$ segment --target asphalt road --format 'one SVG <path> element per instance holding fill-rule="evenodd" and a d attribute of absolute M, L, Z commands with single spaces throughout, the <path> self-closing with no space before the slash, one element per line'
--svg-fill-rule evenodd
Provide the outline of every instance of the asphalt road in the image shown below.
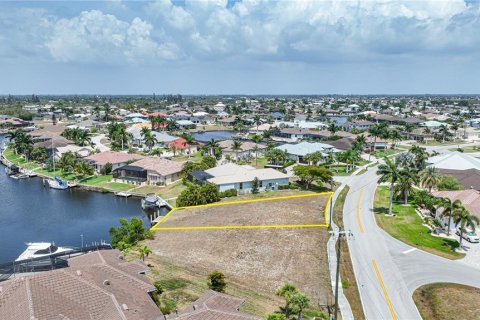
<path fill-rule="evenodd" d="M 353 237 L 348 243 L 360 293 L 367 319 L 422 319 L 411 297 L 415 289 L 424 284 L 435 282 L 453 282 L 480 287 L 480 270 L 474 268 L 457 261 L 453 261 L 430 254 L 412 247 L 391 237 L 376 225 L 373 210 L 373 200 L 377 184 L 376 168 L 372 167 L 363 175 L 349 177 L 343 181 L 351 187 L 346 199 L 344 209 L 344 222 L 345 228 L 353 233 Z"/>

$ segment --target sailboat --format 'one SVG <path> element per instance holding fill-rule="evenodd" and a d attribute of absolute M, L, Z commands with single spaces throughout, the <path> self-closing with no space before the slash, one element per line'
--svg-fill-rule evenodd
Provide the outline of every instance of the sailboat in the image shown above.
<path fill-rule="evenodd" d="M 62 190 L 68 189 L 69 186 L 68 185 L 67 181 L 64 181 L 56 176 L 55 158 L 55 154 L 53 146 L 53 136 L 52 139 L 52 159 L 53 163 L 54 177 L 49 179 L 48 180 L 48 184 L 50 188 Z"/>

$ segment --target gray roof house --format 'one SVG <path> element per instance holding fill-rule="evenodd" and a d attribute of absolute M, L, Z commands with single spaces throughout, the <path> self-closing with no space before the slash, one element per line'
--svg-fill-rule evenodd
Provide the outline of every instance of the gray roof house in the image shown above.
<path fill-rule="evenodd" d="M 295 160 L 297 163 L 304 162 L 303 158 L 307 155 L 315 152 L 319 152 L 326 156 L 330 153 L 334 153 L 340 151 L 333 146 L 328 144 L 316 142 L 302 142 L 295 144 L 284 144 L 276 147 L 278 150 L 286 151 L 288 159 Z"/>

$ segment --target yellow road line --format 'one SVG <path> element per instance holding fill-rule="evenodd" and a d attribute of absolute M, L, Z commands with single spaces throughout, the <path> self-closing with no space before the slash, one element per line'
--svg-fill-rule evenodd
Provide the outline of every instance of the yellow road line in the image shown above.
<path fill-rule="evenodd" d="M 361 233 L 364 233 L 364 229 L 361 221 L 360 210 L 360 203 L 362 196 L 363 192 L 363 188 L 360 192 L 357 204 L 356 210 L 358 223 Z"/>
<path fill-rule="evenodd" d="M 325 208 L 324 212 L 324 216 L 326 223 L 327 227 L 328 226 L 330 225 L 329 218 L 329 211 L 332 199 L 332 198 L 334 194 L 335 193 L 331 192 L 326 205 Z M 333 211 L 333 208 L 332 209 Z M 332 217 L 333 219 L 333 216 Z"/>
<path fill-rule="evenodd" d="M 393 320 L 397 320 L 397 318 L 394 311 L 393 306 L 390 299 L 387 291 L 380 273 L 375 260 L 373 259 L 372 258 L 372 263 L 381 287 L 383 292 L 384 297 L 386 301 L 391 315 Z"/>
<path fill-rule="evenodd" d="M 233 229 L 257 229 L 290 228 L 318 228 L 322 227 L 323 228 L 329 226 L 325 224 L 313 224 L 297 225 L 293 224 L 291 225 L 258 225 L 240 226 L 242 225 L 236 226 L 202 226 L 180 227 L 168 227 L 152 228 L 155 230 L 212 230 Z"/>
<path fill-rule="evenodd" d="M 328 211 L 330 200 L 333 196 L 333 192 L 321 192 L 323 193 L 305 194 L 288 196 L 243 200 L 227 202 L 221 202 L 202 205 L 172 208 L 172 210 L 155 224 L 152 228 L 154 230 L 194 230 L 217 229 L 247 229 L 270 228 L 297 228 L 320 227 L 328 227 Z M 258 202 L 279 200 L 288 199 L 308 197 L 319 196 L 326 195 L 324 194 L 329 194 L 330 196 L 324 211 L 325 218 L 327 222 L 326 224 L 312 224 L 290 225 L 263 225 L 241 226 L 202 226 L 180 227 L 169 227 L 161 228 L 160 225 L 165 222 L 170 215 L 175 211 L 185 209 L 205 207 L 222 206 L 236 204 Z"/>

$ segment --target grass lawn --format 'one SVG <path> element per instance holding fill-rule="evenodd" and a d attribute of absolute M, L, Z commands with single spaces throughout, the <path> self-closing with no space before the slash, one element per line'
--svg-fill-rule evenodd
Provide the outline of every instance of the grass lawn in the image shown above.
<path fill-rule="evenodd" d="M 42 168 L 42 169 L 35 170 L 36 173 L 50 177 L 52 177 L 56 176 L 64 180 L 70 181 L 79 180 L 86 178 L 86 176 L 75 173 L 66 172 L 62 170 L 56 170 L 55 174 L 53 171 L 49 171 L 46 169 Z"/>
<path fill-rule="evenodd" d="M 480 146 L 469 146 L 465 147 L 461 147 L 464 153 L 473 153 L 480 152 Z M 458 151 L 457 148 L 450 148 L 452 149 L 447 149 L 450 151 Z"/>
<path fill-rule="evenodd" d="M 410 245 L 431 253 L 450 259 L 461 259 L 465 254 L 458 253 L 453 250 L 460 245 L 456 240 L 448 239 L 432 236 L 429 229 L 422 224 L 422 219 L 416 214 L 415 209 L 412 203 L 406 206 L 401 203 L 395 201 L 393 205 L 393 213 L 396 215 L 392 217 L 384 215 L 388 212 L 389 200 L 389 188 L 385 187 L 378 187 L 375 194 L 374 207 L 376 221 L 378 225 L 393 237 L 398 239 Z"/>
<path fill-rule="evenodd" d="M 343 243 L 341 250 L 341 256 L 340 273 L 342 281 L 342 285 L 343 291 L 352 309 L 354 319 L 365 319 L 360 296 L 349 252 L 348 244 Z M 349 191 L 349 187 L 347 185 L 340 193 L 335 202 L 333 210 L 333 220 L 338 227 L 343 227 L 343 210 L 345 199 Z"/>
<path fill-rule="evenodd" d="M 192 161 L 197 163 L 201 162 L 202 158 L 203 158 L 200 152 L 198 152 L 193 155 L 189 157 L 187 156 L 189 155 L 183 155 L 172 157 L 171 161 Z"/>
<path fill-rule="evenodd" d="M 95 186 L 105 182 L 109 182 L 111 181 L 113 176 L 111 175 L 103 175 L 99 176 L 92 176 L 80 181 L 83 185 L 84 184 L 92 186 Z"/>
<path fill-rule="evenodd" d="M 480 319 L 478 307 L 480 304 L 480 289 L 463 285 L 450 283 L 435 283 L 422 286 L 414 291 L 413 298 L 423 319 L 428 320 L 446 320 L 469 319 Z"/>
<path fill-rule="evenodd" d="M 265 157 L 258 157 L 258 158 L 256 162 L 254 157 L 248 164 L 256 168 L 264 168 L 268 161 L 267 160 Z"/>
<path fill-rule="evenodd" d="M 391 149 L 387 149 L 380 151 L 376 151 L 373 153 L 371 154 L 373 155 L 377 158 L 381 158 L 390 156 L 397 153 L 401 152 L 403 150 L 393 149 L 389 148 Z"/>
<path fill-rule="evenodd" d="M 346 166 L 344 165 L 330 165 L 329 168 L 333 173 L 336 176 L 349 176 L 357 169 L 355 168 L 350 168 L 348 174 L 346 171 Z"/>
<path fill-rule="evenodd" d="M 130 184 L 128 184 L 113 182 L 104 182 L 98 185 L 99 186 L 110 190 L 119 191 L 127 191 L 133 188 L 134 187 Z"/>
<path fill-rule="evenodd" d="M 423 143 L 420 145 L 427 146 L 445 146 L 452 145 L 452 146 L 460 144 L 466 142 L 463 140 L 449 141 L 441 142 L 443 141 L 439 141 L 433 140 L 435 141 L 428 141 L 428 143 Z"/>

